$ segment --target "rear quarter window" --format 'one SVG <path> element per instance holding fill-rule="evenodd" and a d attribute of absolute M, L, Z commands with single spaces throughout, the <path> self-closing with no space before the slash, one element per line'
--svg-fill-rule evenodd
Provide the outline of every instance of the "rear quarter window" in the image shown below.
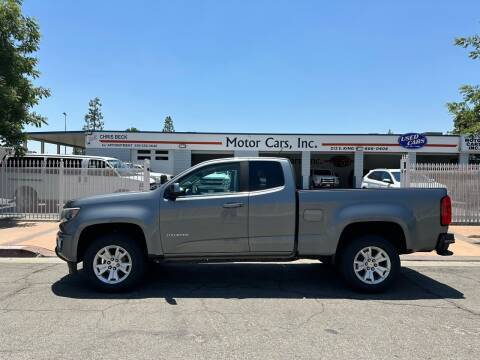
<path fill-rule="evenodd" d="M 271 161 L 251 161 L 249 164 L 249 190 L 254 191 L 263 190 L 283 186 L 285 182 L 283 170 L 279 162 Z"/>

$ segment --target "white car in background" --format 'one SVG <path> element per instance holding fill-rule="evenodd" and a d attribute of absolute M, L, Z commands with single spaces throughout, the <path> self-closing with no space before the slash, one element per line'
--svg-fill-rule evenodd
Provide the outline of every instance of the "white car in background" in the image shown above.
<path fill-rule="evenodd" d="M 400 177 L 401 173 L 399 169 L 372 169 L 363 178 L 361 188 L 401 188 Z M 409 187 L 418 188 L 446 188 L 446 185 L 439 183 L 434 179 L 422 174 L 411 175 Z"/>
<path fill-rule="evenodd" d="M 400 169 L 373 169 L 368 172 L 363 178 L 361 188 L 400 188 Z"/>
<path fill-rule="evenodd" d="M 126 167 L 123 162 L 115 158 L 96 156 L 48 154 L 28 154 L 23 157 L 15 157 L 7 154 L 0 163 L 0 199 L 3 207 L 6 199 L 9 204 L 15 204 L 16 212 L 23 213 L 41 212 L 46 213 L 58 212 L 62 204 L 66 201 L 83 197 L 109 193 L 145 190 L 144 173 L 137 173 Z M 151 190 L 155 189 L 160 184 L 151 176 L 148 182 Z"/>
<path fill-rule="evenodd" d="M 324 188 L 328 187 L 331 188 L 338 187 L 340 183 L 339 178 L 332 170 L 326 169 L 312 169 L 311 182 L 312 188 Z"/>

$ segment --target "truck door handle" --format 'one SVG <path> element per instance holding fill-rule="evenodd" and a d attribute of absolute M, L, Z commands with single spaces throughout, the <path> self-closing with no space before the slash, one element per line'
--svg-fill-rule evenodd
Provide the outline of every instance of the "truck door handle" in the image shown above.
<path fill-rule="evenodd" d="M 235 203 L 226 203 L 222 206 L 225 208 L 235 208 L 242 207 L 243 205 L 243 203 L 239 202 Z"/>

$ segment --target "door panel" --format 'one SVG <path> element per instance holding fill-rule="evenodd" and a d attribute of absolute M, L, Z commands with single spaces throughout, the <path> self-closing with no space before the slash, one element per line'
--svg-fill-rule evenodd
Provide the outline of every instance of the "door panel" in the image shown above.
<path fill-rule="evenodd" d="M 250 189 L 249 206 L 249 238 L 250 250 L 255 253 L 275 253 L 284 252 L 289 253 L 294 250 L 295 234 L 296 205 L 295 191 L 286 190 L 283 175 L 284 170 L 279 162 L 271 161 L 260 160 L 256 161 L 250 161 L 249 170 Z"/>
<path fill-rule="evenodd" d="M 161 218 L 160 228 L 164 247 L 166 254 L 221 253 L 245 253 L 249 251 L 247 226 L 248 210 L 248 197 L 247 193 L 238 195 L 194 197 L 179 198 L 174 201 L 166 200 L 164 205 L 161 209 Z M 229 205 L 234 203 L 236 206 Z"/>
<path fill-rule="evenodd" d="M 247 187 L 241 184 L 240 162 L 223 162 L 199 167 L 184 176 L 178 181 L 182 195 L 173 200 L 166 198 L 162 200 L 160 212 L 160 230 L 164 250 L 166 254 L 235 254 L 249 252 L 248 235 L 248 216 L 249 206 L 248 192 L 243 190 Z"/>
<path fill-rule="evenodd" d="M 249 206 L 250 206 L 249 217 L 249 237 L 250 248 L 252 252 L 266 252 L 270 253 L 279 252 L 292 252 L 294 248 L 295 234 L 295 194 L 286 194 L 283 187 L 278 189 L 255 192 L 250 193 Z"/>

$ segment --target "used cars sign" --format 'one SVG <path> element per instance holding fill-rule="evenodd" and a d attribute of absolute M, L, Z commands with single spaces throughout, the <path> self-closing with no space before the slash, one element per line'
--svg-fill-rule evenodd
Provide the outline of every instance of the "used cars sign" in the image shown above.
<path fill-rule="evenodd" d="M 398 142 L 401 147 L 408 149 L 417 149 L 421 148 L 427 144 L 427 137 L 424 135 L 417 133 L 409 133 L 402 135 L 398 138 Z"/>

